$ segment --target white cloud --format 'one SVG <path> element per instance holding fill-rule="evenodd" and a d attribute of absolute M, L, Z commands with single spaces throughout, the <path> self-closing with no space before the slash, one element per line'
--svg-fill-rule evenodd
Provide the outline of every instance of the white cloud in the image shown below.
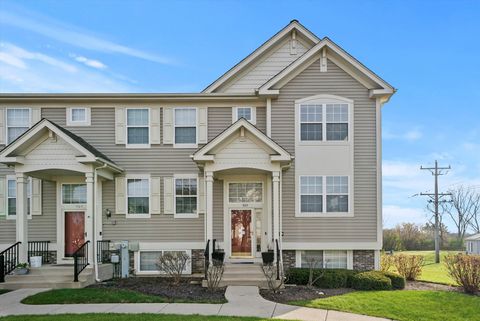
<path fill-rule="evenodd" d="M 423 135 L 422 131 L 418 128 L 414 128 L 412 129 L 405 131 L 407 132 L 396 133 L 392 132 L 387 129 L 384 129 L 382 136 L 384 139 L 391 140 L 403 140 L 411 142 L 416 141 L 422 138 L 424 136 Z"/>
<path fill-rule="evenodd" d="M 10 43 L 3 43 L 0 48 L 3 52 L 0 56 L 0 87 L 2 92 L 115 92 L 134 92 L 139 90 L 130 85 L 118 80 L 117 77 L 104 73 L 100 70 L 79 66 L 75 66 L 58 59 L 39 52 L 33 52 Z"/>
<path fill-rule="evenodd" d="M 428 218 L 424 210 L 422 209 L 410 207 L 403 207 L 395 205 L 384 205 L 383 208 L 384 228 L 389 228 L 393 227 L 397 224 L 403 222 L 409 222 L 419 224 L 423 224 L 427 222 Z"/>
<path fill-rule="evenodd" d="M 87 66 L 98 69 L 106 69 L 107 67 L 105 64 L 100 61 L 92 59 L 87 58 L 83 56 L 79 56 L 74 54 L 70 54 L 70 56 L 78 62 L 85 64 Z"/>
<path fill-rule="evenodd" d="M 162 56 L 139 50 L 107 40 L 93 35 L 89 32 L 79 29 L 73 26 L 20 8 L 16 6 L 11 6 L 8 11 L 4 8 L 0 12 L 0 24 L 8 25 L 23 29 L 77 47 L 95 51 L 110 53 L 121 54 L 163 64 L 174 64 L 173 60 Z M 12 11 L 21 12 L 17 14 Z"/>
<path fill-rule="evenodd" d="M 65 63 L 59 60 L 46 55 L 41 53 L 28 51 L 24 49 L 10 43 L 4 42 L 0 42 L 0 52 L 4 54 L 8 59 L 2 61 L 12 66 L 19 68 L 26 69 L 28 64 L 24 60 L 34 60 L 39 61 L 52 66 L 63 69 L 65 71 L 72 73 L 77 71 L 76 67 L 70 64 Z"/>

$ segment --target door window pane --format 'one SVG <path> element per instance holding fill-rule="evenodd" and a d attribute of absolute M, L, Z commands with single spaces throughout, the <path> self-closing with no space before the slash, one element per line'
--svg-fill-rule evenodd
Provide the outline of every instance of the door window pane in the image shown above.
<path fill-rule="evenodd" d="M 86 204 L 87 200 L 86 184 L 63 184 L 62 187 L 62 200 L 63 204 Z"/>
<path fill-rule="evenodd" d="M 234 203 L 260 202 L 262 202 L 262 183 L 229 183 L 229 202 Z"/>

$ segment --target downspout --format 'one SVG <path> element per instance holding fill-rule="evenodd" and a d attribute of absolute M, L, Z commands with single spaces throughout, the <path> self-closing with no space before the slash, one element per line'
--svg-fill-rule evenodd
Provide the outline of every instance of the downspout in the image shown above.
<path fill-rule="evenodd" d="M 97 211 L 97 202 L 96 204 L 97 189 L 96 191 L 98 177 L 97 170 L 100 169 L 106 168 L 108 166 L 107 163 L 103 163 L 103 165 L 94 169 L 94 181 L 93 194 L 94 206 L 93 213 L 94 211 L 92 223 L 93 225 L 93 234 L 92 238 L 94 254 L 94 259 L 95 281 L 97 282 L 101 282 L 101 281 L 98 276 L 98 272 L 97 249 L 96 239 L 97 237 L 96 224 L 95 219 L 96 221 Z"/>

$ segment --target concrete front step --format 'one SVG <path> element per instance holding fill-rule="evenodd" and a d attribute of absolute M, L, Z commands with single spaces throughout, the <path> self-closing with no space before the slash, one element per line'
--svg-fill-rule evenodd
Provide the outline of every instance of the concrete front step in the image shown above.
<path fill-rule="evenodd" d="M 263 288 L 267 288 L 268 286 L 267 281 L 262 271 L 261 264 L 257 263 L 251 264 L 238 264 L 227 262 L 224 268 L 224 273 L 221 281 L 220 282 L 220 286 L 238 285 L 251 286 L 257 286 Z M 203 281 L 203 286 L 207 285 L 207 281 Z"/>
<path fill-rule="evenodd" d="M 73 274 L 73 266 L 65 266 L 47 265 L 40 268 L 31 268 L 29 274 L 25 275 L 18 275 L 12 274 L 5 277 L 5 283 L 0 283 L 0 289 L 10 289 L 12 290 L 26 288 L 81 288 L 94 283 L 93 269 L 87 267 L 79 276 L 79 282 L 73 282 L 74 275 Z"/>

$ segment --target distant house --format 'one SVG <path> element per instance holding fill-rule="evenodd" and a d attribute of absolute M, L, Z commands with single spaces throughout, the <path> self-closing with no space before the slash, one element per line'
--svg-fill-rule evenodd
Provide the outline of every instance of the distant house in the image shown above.
<path fill-rule="evenodd" d="M 475 254 L 480 255 L 480 233 L 479 233 L 466 238 L 465 240 L 466 244 L 466 250 L 467 254 Z"/>

